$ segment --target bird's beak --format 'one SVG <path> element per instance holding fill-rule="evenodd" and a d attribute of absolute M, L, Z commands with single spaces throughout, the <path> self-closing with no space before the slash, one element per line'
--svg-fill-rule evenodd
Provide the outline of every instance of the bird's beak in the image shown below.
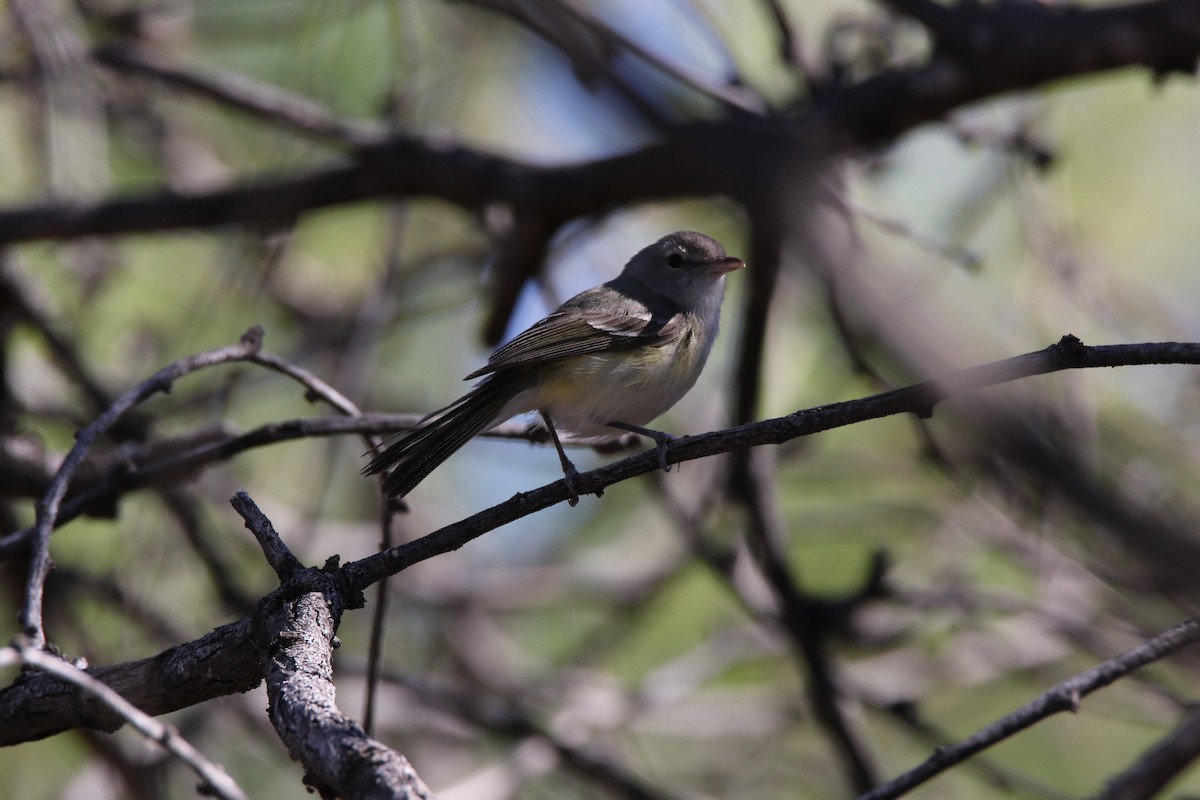
<path fill-rule="evenodd" d="M 727 257 L 709 265 L 709 272 L 722 275 L 743 268 L 747 265 L 740 259 L 733 257 Z"/>

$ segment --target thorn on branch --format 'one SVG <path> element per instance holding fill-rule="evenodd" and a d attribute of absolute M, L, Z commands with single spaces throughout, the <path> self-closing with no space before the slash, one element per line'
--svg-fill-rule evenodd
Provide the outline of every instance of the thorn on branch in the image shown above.
<path fill-rule="evenodd" d="M 1057 356 L 1071 363 L 1077 362 L 1087 349 L 1082 341 L 1072 334 L 1067 333 L 1053 347 Z"/>
<path fill-rule="evenodd" d="M 265 331 L 261 325 L 254 325 L 245 332 L 239 340 L 244 345 L 251 347 L 256 351 L 261 349 L 265 335 Z"/>

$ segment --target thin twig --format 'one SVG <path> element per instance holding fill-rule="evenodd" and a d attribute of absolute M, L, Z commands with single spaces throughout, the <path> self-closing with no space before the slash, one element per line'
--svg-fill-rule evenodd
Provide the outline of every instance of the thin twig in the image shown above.
<path fill-rule="evenodd" d="M 551 0 L 556 8 L 588 28 L 591 32 L 616 45 L 667 75 L 696 91 L 721 103 L 744 112 L 760 115 L 766 112 L 767 106 L 763 98 L 745 87 L 718 85 L 699 73 L 665 59 L 658 54 L 641 46 L 584 9 L 564 0 Z"/>
<path fill-rule="evenodd" d="M 948 242 L 942 241 L 918 231 L 908 224 L 898 219 L 881 214 L 845 195 L 840 195 L 837 200 L 848 211 L 866 220 L 882 230 L 906 239 L 925 251 L 953 262 L 968 272 L 978 272 L 981 267 L 981 258 L 968 248 Z"/>
<path fill-rule="evenodd" d="M 398 203 L 388 207 L 388 217 L 384 269 L 376 290 L 364 298 L 355 316 L 353 328 L 338 369 L 338 384 L 358 394 L 369 376 L 383 332 L 395 317 L 399 300 L 406 282 L 414 273 L 403 268 L 401 256 L 407 239 L 410 217 L 406 205 Z M 376 600 L 372 607 L 368 651 L 368 668 L 364 696 L 363 727 L 368 735 L 374 735 L 379 685 L 390 600 L 389 580 L 384 579 L 375 588 Z M 379 550 L 388 549 L 396 544 L 397 504 L 381 493 L 379 515 L 381 535 Z M 397 75 L 393 95 L 398 97 L 400 79 Z M 398 118 L 400 110 L 397 103 L 393 108 L 393 116 Z M 371 451 L 377 451 L 375 440 L 371 440 Z M 331 457 L 329 469 L 333 469 L 334 461 Z"/>
<path fill-rule="evenodd" d="M 367 657 L 366 685 L 364 691 L 363 727 L 368 735 L 375 735 L 375 721 L 384 653 L 384 638 L 386 634 L 390 596 L 389 579 L 385 578 L 378 583 L 372 612 Z M 397 517 L 390 499 L 381 496 L 380 509 L 380 524 L 382 534 L 380 544 L 380 550 L 387 550 L 394 546 L 396 541 L 395 526 Z"/>
<path fill-rule="evenodd" d="M 857 800 L 888 800 L 899 797 L 973 755 L 1032 726 L 1051 715 L 1067 711 L 1077 711 L 1083 697 L 1139 669 L 1200 641 L 1200 617 L 1184 621 L 1137 646 L 1055 686 L 1029 703 L 958 743 L 937 749 L 931 757 L 914 769 L 860 796 Z"/>
<path fill-rule="evenodd" d="M 230 499 L 230 503 L 245 522 L 246 526 L 256 538 L 269 564 L 276 573 L 282 583 L 290 579 L 298 570 L 303 569 L 303 565 L 282 540 L 270 520 L 258 507 L 245 491 L 239 491 Z"/>
<path fill-rule="evenodd" d="M 578 35 L 579 29 L 569 29 L 559 23 L 555 16 L 565 12 L 548 9 L 527 9 L 523 3 L 512 0 L 468 0 L 475 5 L 508 17 L 558 50 L 571 63 L 577 79 L 586 87 L 597 83 L 596 76 L 602 76 L 615 93 L 636 115 L 637 119 L 661 130 L 668 128 L 669 119 L 660 105 L 654 102 L 642 91 L 618 71 L 606 53 L 596 52 L 600 47 Z"/>
<path fill-rule="evenodd" d="M 386 137 L 386 132 L 382 127 L 358 121 L 345 120 L 309 98 L 239 75 L 185 70 L 162 59 L 128 46 L 108 45 L 92 51 L 92 58 L 98 63 L 116 72 L 140 76 L 174 88 L 182 89 L 255 116 L 277 126 L 284 127 L 307 136 L 355 147 L 381 143 Z"/>
<path fill-rule="evenodd" d="M 17 312 L 41 337 L 64 375 L 78 384 L 92 406 L 98 411 L 108 407 L 112 401 L 107 392 L 80 359 L 78 349 L 58 332 L 49 315 L 40 308 L 22 281 L 18 280 L 11 274 L 10 252 L 0 253 L 0 293 L 6 296 Z"/>
<path fill-rule="evenodd" d="M 798 36 L 781 0 L 763 0 L 772 18 L 779 41 L 778 53 L 781 61 L 797 71 L 804 77 L 810 95 L 818 93 L 821 88 L 814 70 L 804 57 L 804 51 Z"/>
<path fill-rule="evenodd" d="M 110 505 L 123 494 L 145 487 L 178 482 L 197 470 L 255 448 L 299 439 L 346 435 L 387 435 L 410 429 L 420 422 L 422 415 L 370 413 L 357 417 L 316 417 L 267 423 L 243 434 L 222 436 L 214 441 L 205 441 L 166 456 L 144 460 L 135 455 L 121 465 L 114 465 L 109 476 L 77 488 L 77 492 L 62 504 L 54 521 L 55 529 L 96 507 Z M 550 439 L 539 423 L 508 422 L 480 435 L 486 438 L 513 439 L 546 445 Z M 29 551 L 36 534 L 36 527 L 29 527 L 0 538 L 0 560 Z M 583 442 L 564 438 L 563 446 L 590 447 L 610 452 L 637 446 L 637 436 L 622 436 L 607 443 Z"/>
<path fill-rule="evenodd" d="M 4 652 L 15 654 L 17 662 L 27 664 L 67 681 L 113 710 L 145 737 L 161 746 L 191 769 L 202 781 L 202 791 L 225 800 L 246 800 L 246 796 L 234 780 L 219 766 L 209 761 L 172 727 L 159 722 L 137 708 L 109 686 L 58 657 L 44 652 L 38 646 L 16 643 L 0 653 L 0 665 L 5 659 L 1 658 Z"/>
<path fill-rule="evenodd" d="M 42 614 L 44 584 L 50 570 L 49 543 L 59 509 L 73 475 L 94 444 L 129 410 L 158 392 L 169 392 L 176 380 L 188 374 L 210 366 L 248 359 L 261 348 L 263 332 L 257 325 L 245 333 L 239 343 L 184 358 L 166 367 L 119 398 L 103 413 L 76 435 L 76 443 L 63 462 L 42 499 L 38 503 L 32 546 L 32 555 L 20 619 L 23 632 L 37 648 L 46 645 Z"/>
<path fill-rule="evenodd" d="M 358 417 L 363 414 L 356 405 L 337 390 L 312 373 L 271 353 L 259 350 L 247 360 L 288 376 L 303 386 L 308 390 L 308 400 L 320 399 L 344 416 Z"/>
<path fill-rule="evenodd" d="M 929 381 L 863 398 L 795 412 L 789 416 L 748 423 L 729 429 L 673 440 L 661 450 L 668 465 L 757 446 L 781 443 L 823 431 L 903 413 L 931 416 L 935 407 L 946 399 L 993 385 L 1069 369 L 1172 363 L 1179 364 L 1200 364 L 1200 343 L 1155 343 L 1088 347 L 1071 335 L 1040 351 L 960 371 L 938 381 Z M 563 480 L 558 480 L 482 511 L 411 542 L 346 565 L 352 584 L 361 589 L 419 562 L 456 549 L 493 529 L 570 499 L 571 493 Z M 610 485 L 660 469 L 659 453 L 653 449 L 577 476 L 573 484 L 580 495 L 601 493 Z"/>

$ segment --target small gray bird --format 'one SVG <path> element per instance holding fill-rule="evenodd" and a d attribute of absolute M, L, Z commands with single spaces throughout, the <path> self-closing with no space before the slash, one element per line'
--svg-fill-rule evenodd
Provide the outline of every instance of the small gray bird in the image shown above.
<path fill-rule="evenodd" d="M 665 470 L 664 445 L 674 437 L 642 427 L 672 407 L 697 381 L 717 335 L 726 274 L 746 266 L 710 237 L 686 231 L 669 234 L 636 254 L 615 279 L 578 294 L 494 352 L 485 365 L 465 378 L 485 378 L 462 398 L 427 417 L 420 426 L 404 433 L 362 470 L 368 475 L 391 471 L 383 480 L 383 492 L 390 497 L 402 497 L 472 437 L 520 413 L 539 411 L 557 448 L 573 505 L 579 500 L 572 481 L 578 472 L 563 451 L 558 430 L 583 439 L 610 436 L 615 428 L 654 438 Z"/>

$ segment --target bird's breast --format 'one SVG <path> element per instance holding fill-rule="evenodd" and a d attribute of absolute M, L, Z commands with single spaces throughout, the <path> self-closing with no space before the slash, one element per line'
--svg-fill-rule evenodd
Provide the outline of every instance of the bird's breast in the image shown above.
<path fill-rule="evenodd" d="M 606 423 L 617 421 L 633 425 L 644 426 L 674 405 L 695 383 L 708 356 L 713 336 L 698 336 L 690 325 L 688 330 L 676 340 L 660 346 L 616 350 L 578 356 L 545 366 L 537 392 L 537 408 L 547 409 L 557 427 L 578 437 L 609 436 L 614 432 Z"/>

